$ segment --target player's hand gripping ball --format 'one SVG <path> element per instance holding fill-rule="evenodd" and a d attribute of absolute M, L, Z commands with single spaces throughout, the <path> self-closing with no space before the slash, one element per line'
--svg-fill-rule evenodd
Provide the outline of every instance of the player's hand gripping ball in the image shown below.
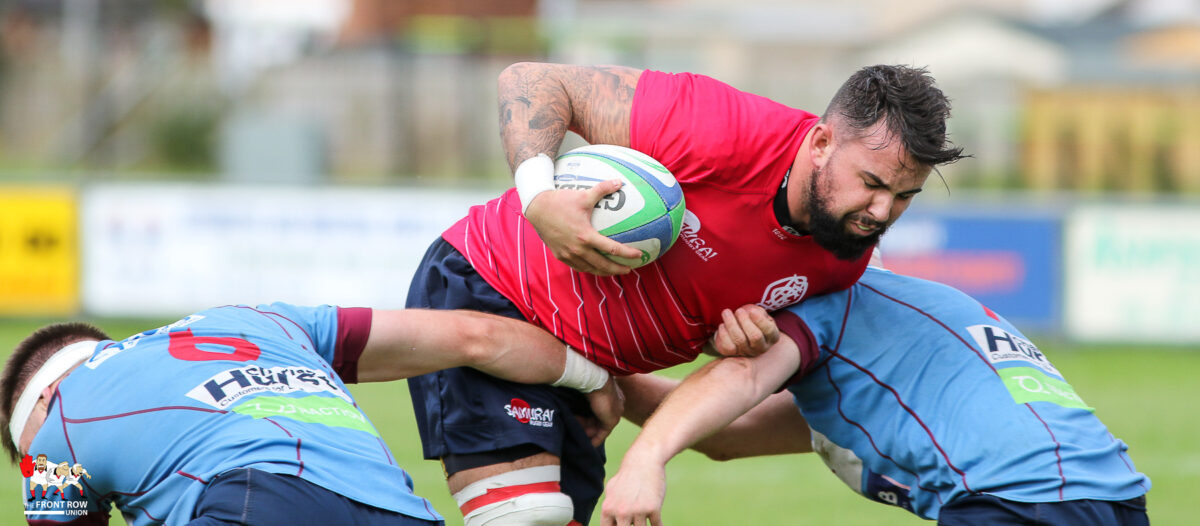
<path fill-rule="evenodd" d="M 612 145 L 590 145 L 570 150 L 556 159 L 554 182 L 556 189 L 587 189 L 605 180 L 618 179 L 624 182 L 620 190 L 606 196 L 596 205 L 591 217 L 592 226 L 603 235 L 638 249 L 642 252 L 640 259 L 636 260 L 607 255 L 611 259 L 629 267 L 637 268 L 650 263 L 666 252 L 677 238 L 681 229 L 685 206 L 682 190 L 673 176 L 661 163 L 636 150 Z"/>

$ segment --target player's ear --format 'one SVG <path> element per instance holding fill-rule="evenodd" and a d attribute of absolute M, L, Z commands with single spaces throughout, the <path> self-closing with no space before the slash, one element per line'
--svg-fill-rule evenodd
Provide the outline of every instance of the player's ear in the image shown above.
<path fill-rule="evenodd" d="M 44 401 L 48 405 L 52 397 L 57 386 L 57 382 L 56 382 L 44 388 L 41 393 L 41 400 L 38 402 Z"/>
<path fill-rule="evenodd" d="M 817 168 L 823 168 L 831 156 L 833 151 L 835 139 L 831 123 L 822 121 L 815 125 L 811 133 L 812 137 L 810 144 L 810 155 L 814 164 Z"/>

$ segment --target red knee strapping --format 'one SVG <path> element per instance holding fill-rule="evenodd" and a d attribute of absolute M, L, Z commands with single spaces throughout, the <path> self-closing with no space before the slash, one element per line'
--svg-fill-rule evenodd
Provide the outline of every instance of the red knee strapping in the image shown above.
<path fill-rule="evenodd" d="M 552 481 L 535 483 L 488 489 L 485 494 L 470 500 L 460 506 L 460 510 L 464 517 L 472 511 L 484 506 L 528 494 L 545 493 L 561 493 L 559 482 Z"/>

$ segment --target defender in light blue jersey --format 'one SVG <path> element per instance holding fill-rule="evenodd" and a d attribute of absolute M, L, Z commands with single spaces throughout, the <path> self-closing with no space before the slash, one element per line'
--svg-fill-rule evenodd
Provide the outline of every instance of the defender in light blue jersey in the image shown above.
<path fill-rule="evenodd" d="M 278 303 L 256 307 L 228 306 L 201 311 L 168 325 L 115 342 L 86 324 L 60 324 L 39 330 L 19 346 L 5 369 L 1 389 L 6 447 L 14 460 L 22 459 L 27 519 L 32 523 L 107 524 L 109 505 L 117 506 L 130 524 L 441 524 L 442 518 L 426 500 L 412 493 L 412 479 L 395 462 L 382 437 L 354 402 L 345 382 L 391 380 L 453 366 L 470 365 L 519 382 L 548 383 L 562 378 L 565 348 L 557 342 L 535 339 L 541 330 L 495 316 L 418 310 L 386 311 L 357 308 L 301 307 Z M 87 475 L 59 476 L 52 472 L 59 463 L 86 469 Z M 613 390 L 610 385 L 590 395 L 601 412 Z"/>
<path fill-rule="evenodd" d="M 805 451 L 816 450 L 844 483 L 872 500 L 895 505 L 943 524 L 1147 524 L 1143 497 L 1151 481 L 1135 469 L 1125 443 L 1113 436 L 1043 353 L 1006 320 L 955 288 L 870 267 L 853 288 L 813 299 L 774 314 L 774 321 L 784 337 L 760 357 L 717 360 L 686 379 L 649 420 L 607 488 L 604 524 L 645 524 L 661 507 L 660 479 L 666 459 L 737 418 L 783 385 L 791 393 L 779 393 L 695 448 L 718 458 Z M 642 421 L 675 384 L 663 378 L 641 377 L 622 382 L 628 398 L 627 417 Z M 775 328 L 763 312 L 756 323 L 743 316 L 735 333 L 759 337 Z"/>

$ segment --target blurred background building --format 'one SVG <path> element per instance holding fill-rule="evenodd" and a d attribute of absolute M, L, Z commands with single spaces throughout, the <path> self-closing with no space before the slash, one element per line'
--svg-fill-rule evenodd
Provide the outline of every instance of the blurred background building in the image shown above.
<path fill-rule="evenodd" d="M 1163 288 L 1162 295 L 1144 301 L 1172 306 L 1180 320 L 1200 311 L 1200 284 L 1177 263 L 1200 253 L 1200 241 L 1189 231 L 1200 190 L 1200 3 L 1186 0 L 860 0 L 841 2 L 798 0 L 8 0 L 0 5 L 0 181 L 68 185 L 75 190 L 97 184 L 171 182 L 206 185 L 147 189 L 145 200 L 260 184 L 243 201 L 218 192 L 209 202 L 283 210 L 254 201 L 276 185 L 318 185 L 329 196 L 347 184 L 394 189 L 451 184 L 478 201 L 511 183 L 497 137 L 495 77 L 508 64 L 523 60 L 604 63 L 709 74 L 739 87 L 819 114 L 841 81 L 864 64 L 901 63 L 927 67 L 954 101 L 951 135 L 975 157 L 945 168 L 922 198 L 932 215 L 915 210 L 884 243 L 897 269 L 941 279 L 1004 302 L 1049 330 L 1088 333 L 1108 320 L 1150 316 L 1142 304 L 1079 321 L 1076 313 Z M 13 225 L 26 250 L 78 246 L 83 255 L 62 251 L 56 273 L 75 276 L 76 299 L 51 312 L 95 311 L 107 299 L 87 283 L 144 277 L 148 269 L 103 267 L 96 259 L 135 239 L 144 244 L 166 229 L 162 215 L 131 221 L 143 201 L 128 201 L 116 214 L 113 202 L 93 197 L 143 194 L 104 189 L 79 197 L 83 229 L 109 225 L 103 234 L 77 234 L 66 219 L 33 235 Z M 1116 226 L 1095 227 L 1126 212 L 1095 200 L 1145 203 L 1150 210 L 1182 210 L 1172 226 L 1138 212 Z M 9 273 L 25 285 L 6 280 L 0 256 L 0 299 L 7 290 L 35 290 L 29 256 L 10 257 Z M 221 217 L 182 214 L 176 219 L 198 229 L 245 220 L 234 211 Z M 273 216 L 254 227 L 266 238 L 305 219 Z M 280 266 L 281 255 L 241 252 L 264 272 Z M 308 226 L 323 235 L 348 225 L 344 213 Z M 1172 328 L 1170 341 L 1200 341 L 1200 330 Z M 43 211 L 34 198 L 10 189 L 8 200 Z M 295 197 L 313 207 L 337 208 L 329 200 Z M 389 217 L 379 225 L 412 224 L 408 216 Z M 36 294 L 9 302 L 18 314 Z M 112 245 L 69 242 L 78 235 Z M 1148 226 L 1117 235 L 1140 219 Z M 436 234 L 441 222 L 422 226 Z"/>
<path fill-rule="evenodd" d="M 954 188 L 1012 188 L 1194 192 L 1200 190 L 1200 149 L 1186 146 L 1200 140 L 1200 4 L 1168 0 L 1098 0 L 1075 2 L 1044 0 L 944 0 L 824 2 L 801 0 L 510 0 L 505 2 L 397 0 L 8 0 L 3 6 L 0 78 L 0 169 L 101 171 L 108 178 L 173 177 L 290 180 L 392 181 L 416 177 L 503 179 L 507 176 L 496 136 L 494 78 L 505 65 L 520 60 L 607 63 L 705 73 L 788 104 L 820 112 L 840 81 L 869 62 L 926 65 L 955 100 L 954 135 L 976 158 L 944 170 Z"/>

